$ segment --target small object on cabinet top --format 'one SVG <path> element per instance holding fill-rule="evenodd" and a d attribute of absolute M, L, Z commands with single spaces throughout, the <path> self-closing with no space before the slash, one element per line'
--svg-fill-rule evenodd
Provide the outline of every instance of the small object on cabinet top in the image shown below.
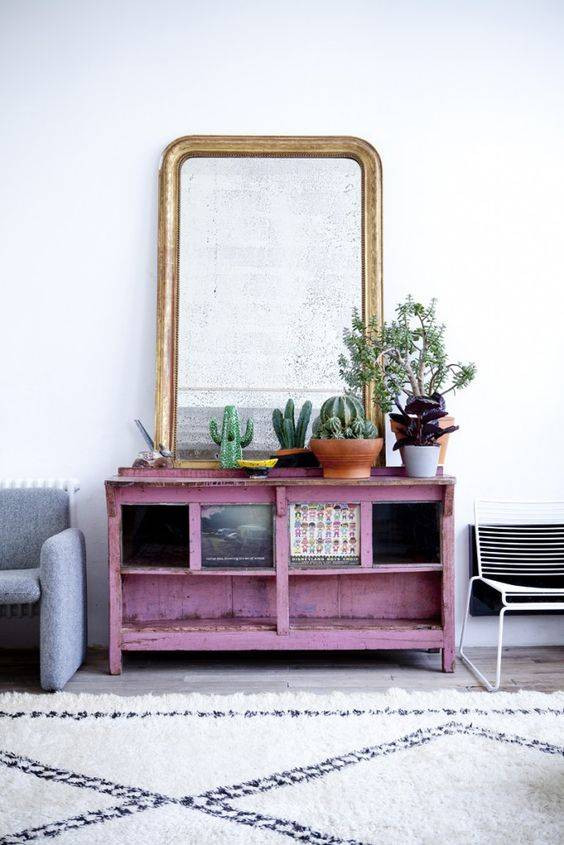
<path fill-rule="evenodd" d="M 146 429 L 142 423 L 139 419 L 135 419 L 135 423 L 138 429 L 150 450 L 154 450 L 155 446 L 153 439 L 150 436 Z"/>
<path fill-rule="evenodd" d="M 132 466 L 138 468 L 169 468 L 173 466 L 173 461 L 172 457 L 164 456 L 159 451 L 151 450 L 149 451 L 143 451 L 139 453 Z"/>

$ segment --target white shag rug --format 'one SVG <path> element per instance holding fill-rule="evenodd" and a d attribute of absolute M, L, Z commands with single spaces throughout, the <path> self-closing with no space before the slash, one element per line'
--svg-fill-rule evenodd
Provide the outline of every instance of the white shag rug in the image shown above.
<path fill-rule="evenodd" d="M 564 693 L 465 694 L 452 691 L 426 693 L 391 690 L 385 694 L 361 695 L 269 694 L 254 696 L 146 696 L 133 698 L 64 694 L 41 696 L 14 694 L 0 696 L 0 844 L 5 845 L 42 841 L 73 845 L 92 843 L 130 845 L 282 845 L 297 842 L 319 845 L 401 845 L 441 843 L 563 843 L 564 835 Z"/>

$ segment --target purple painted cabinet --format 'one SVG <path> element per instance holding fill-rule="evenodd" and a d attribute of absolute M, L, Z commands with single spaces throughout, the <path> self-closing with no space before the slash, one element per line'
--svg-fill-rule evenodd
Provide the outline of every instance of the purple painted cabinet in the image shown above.
<path fill-rule="evenodd" d="M 157 471 L 125 469 L 106 483 L 109 530 L 110 673 L 120 674 L 122 650 L 240 650 L 441 649 L 443 671 L 452 672 L 454 660 L 453 478 L 441 475 L 431 479 L 410 479 L 402 469 L 374 469 L 371 479 L 346 481 L 321 478 L 319 470 L 274 470 L 267 479 L 248 479 L 238 471 L 173 469 Z"/>

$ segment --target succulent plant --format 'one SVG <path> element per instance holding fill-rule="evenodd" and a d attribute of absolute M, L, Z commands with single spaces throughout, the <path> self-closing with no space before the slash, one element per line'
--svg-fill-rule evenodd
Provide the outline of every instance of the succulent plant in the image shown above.
<path fill-rule="evenodd" d="M 320 424 L 313 435 L 315 439 L 376 439 L 378 436 L 378 431 L 375 425 L 369 421 L 358 421 L 360 426 L 357 425 L 343 428 L 339 420 L 339 426 L 325 424 Z"/>
<path fill-rule="evenodd" d="M 219 456 L 220 466 L 224 468 L 237 468 L 238 462 L 242 457 L 242 449 L 249 445 L 253 438 L 254 426 L 252 419 L 248 419 L 245 434 L 241 436 L 239 416 L 236 407 L 232 405 L 227 405 L 224 410 L 221 434 L 216 419 L 211 419 L 209 425 L 210 434 L 214 442 L 220 446 Z"/>
<path fill-rule="evenodd" d="M 439 438 L 444 435 L 456 431 L 459 427 L 454 425 L 443 429 L 438 425 L 437 420 L 447 416 L 443 395 L 437 393 L 430 397 L 413 397 L 408 400 L 403 409 L 397 403 L 401 410 L 400 414 L 394 413 L 390 414 L 390 418 L 403 426 L 403 432 L 392 449 L 397 450 L 407 445 L 424 446 L 436 445 Z"/>
<path fill-rule="evenodd" d="M 377 426 L 371 421 L 365 419 L 364 426 L 364 439 L 374 439 L 378 438 L 379 434 Z"/>
<path fill-rule="evenodd" d="M 445 325 L 439 322 L 436 313 L 436 299 L 425 305 L 408 296 L 396 309 L 396 319 L 389 323 L 381 323 L 379 316 L 374 316 L 365 322 L 357 310 L 353 311 L 352 326 L 343 333 L 346 352 L 339 357 L 340 374 L 350 389 L 358 391 L 370 385 L 374 402 L 385 412 L 391 411 L 396 398 L 404 395 L 418 397 L 429 397 L 463 389 L 475 379 L 476 365 L 472 362 L 450 362 L 445 347 Z"/>
<path fill-rule="evenodd" d="M 375 425 L 364 418 L 364 410 L 361 402 L 353 396 L 346 395 L 338 397 L 332 397 L 323 403 L 319 415 L 313 423 L 312 432 L 313 439 L 377 439 L 378 431 Z"/>
<path fill-rule="evenodd" d="M 331 397 L 322 404 L 319 416 L 322 423 L 326 422 L 330 418 L 335 417 L 339 418 L 344 426 L 348 428 L 356 419 L 364 419 L 364 408 L 362 402 L 354 396 L 347 394 L 348 395 L 336 396 Z"/>
<path fill-rule="evenodd" d="M 312 403 L 308 400 L 303 403 L 296 425 L 295 420 L 295 410 L 294 401 L 290 398 L 287 402 L 283 414 L 279 409 L 275 409 L 272 416 L 273 427 L 279 442 L 282 449 L 304 448 L 307 429 L 309 424 L 312 410 Z"/>

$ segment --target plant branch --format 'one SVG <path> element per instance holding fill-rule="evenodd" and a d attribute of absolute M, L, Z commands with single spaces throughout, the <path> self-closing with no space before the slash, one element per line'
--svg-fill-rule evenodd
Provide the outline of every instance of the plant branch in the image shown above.
<path fill-rule="evenodd" d="M 422 344 L 419 356 L 419 363 L 417 377 L 421 395 L 424 395 L 425 390 L 424 385 L 425 358 L 427 349 L 427 332 L 423 318 L 421 314 L 418 314 L 421 326 L 422 336 Z"/>
<path fill-rule="evenodd" d="M 409 382 L 415 395 L 420 395 L 417 379 L 416 375 L 409 359 L 409 354 L 410 353 L 406 352 L 405 357 L 403 363 L 405 367 Z"/>
<path fill-rule="evenodd" d="M 456 385 L 451 385 L 450 387 L 443 391 L 442 392 L 441 396 L 442 394 L 443 396 L 454 390 L 456 390 L 458 386 Z"/>
<path fill-rule="evenodd" d="M 390 410 L 394 399 L 403 394 L 413 397 L 429 396 L 451 392 L 465 387 L 475 378 L 476 368 L 473 362 L 448 363 L 444 339 L 445 325 L 437 322 L 435 299 L 426 307 L 409 296 L 396 307 L 396 319 L 383 325 L 373 316 L 365 324 L 357 310 L 353 311 L 352 328 L 344 331 L 344 341 L 347 354 L 339 357 L 340 373 L 348 387 L 353 391 L 370 384 L 374 400 L 385 411 Z"/>

